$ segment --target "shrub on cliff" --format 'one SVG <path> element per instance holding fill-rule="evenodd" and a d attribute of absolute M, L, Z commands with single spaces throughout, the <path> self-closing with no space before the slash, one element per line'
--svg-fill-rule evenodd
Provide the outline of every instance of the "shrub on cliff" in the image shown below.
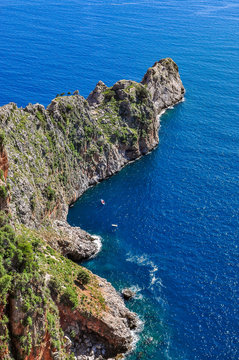
<path fill-rule="evenodd" d="M 10 288 L 11 284 L 12 277 L 10 275 L 6 274 L 4 275 L 0 278 L 0 289 L 1 297 L 3 297 L 4 298 L 8 292 Z"/>
<path fill-rule="evenodd" d="M 66 107 L 66 109 L 69 113 L 73 108 L 73 106 L 71 104 L 67 104 Z"/>
<path fill-rule="evenodd" d="M 0 210 L 0 228 L 9 223 L 9 221 L 11 217 L 11 215 L 10 214 L 6 214 L 4 211 Z"/>
<path fill-rule="evenodd" d="M 137 95 L 138 100 L 142 102 L 143 101 L 148 97 L 148 93 L 147 89 L 143 86 L 139 86 L 137 89 L 136 95 Z"/>
<path fill-rule="evenodd" d="M 77 280 L 83 285 L 85 285 L 89 283 L 90 281 L 90 277 L 89 273 L 85 270 L 84 269 L 80 269 L 77 276 Z"/>
<path fill-rule="evenodd" d="M 75 289 L 69 286 L 69 287 L 66 288 L 62 296 L 61 297 L 62 302 L 66 305 L 69 306 L 74 309 L 78 306 L 78 296 Z"/>
<path fill-rule="evenodd" d="M 31 273 L 37 269 L 37 264 L 35 261 L 35 252 L 39 244 L 35 238 L 27 236 L 27 234 L 22 234 L 17 236 L 13 228 L 8 224 L 9 220 L 9 216 L 5 214 L 1 210 L 0 215 L 0 279 L 1 287 L 5 289 L 10 287 L 11 278 L 5 276 L 5 274 L 14 273 L 14 274 L 21 273 Z"/>
<path fill-rule="evenodd" d="M 18 258 L 20 263 L 19 270 L 22 271 L 30 272 L 34 269 L 36 269 L 37 265 L 34 261 L 34 255 L 32 243 L 30 243 L 28 239 L 27 239 L 23 236 L 19 236 L 18 239 L 17 243 L 18 253 L 19 254 Z"/>
<path fill-rule="evenodd" d="M 1 185 L 0 188 L 0 198 L 5 199 L 7 198 L 8 193 L 7 188 L 3 185 Z"/>
<path fill-rule="evenodd" d="M 55 198 L 56 194 L 55 190 L 53 190 L 50 186 L 50 185 L 46 188 L 45 192 L 47 197 L 49 201 L 53 201 Z"/>
<path fill-rule="evenodd" d="M 0 130 L 0 146 L 3 146 L 5 143 L 5 134 L 3 130 Z"/>
<path fill-rule="evenodd" d="M 0 171 L 0 179 L 4 182 L 5 182 L 4 173 L 2 169 Z"/>
<path fill-rule="evenodd" d="M 110 100 L 116 96 L 116 95 L 115 91 L 110 88 L 111 89 L 109 89 L 104 92 L 105 98 L 105 102 L 107 102 L 112 101 Z"/>

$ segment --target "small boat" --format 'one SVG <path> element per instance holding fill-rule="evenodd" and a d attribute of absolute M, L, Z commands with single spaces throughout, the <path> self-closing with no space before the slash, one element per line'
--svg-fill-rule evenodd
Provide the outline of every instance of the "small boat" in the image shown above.
<path fill-rule="evenodd" d="M 105 205 L 105 201 L 102 199 L 100 200 L 102 205 Z"/>
<path fill-rule="evenodd" d="M 118 225 L 116 224 L 112 224 L 112 227 L 118 227 Z"/>

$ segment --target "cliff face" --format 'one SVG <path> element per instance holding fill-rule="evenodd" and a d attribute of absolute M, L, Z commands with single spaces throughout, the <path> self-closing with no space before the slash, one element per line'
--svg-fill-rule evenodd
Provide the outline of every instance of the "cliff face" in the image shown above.
<path fill-rule="evenodd" d="M 177 65 L 170 59 L 165 59 L 156 63 L 146 73 L 141 83 L 125 80 L 119 81 L 110 88 L 100 81 L 86 100 L 78 94 L 55 98 L 46 109 L 41 104 L 28 105 L 24 110 L 11 103 L 0 108 L 0 122 L 1 126 L 0 141 L 0 209 L 3 210 L 0 215 L 0 291 L 2 295 L 0 302 L 0 357 L 4 359 L 64 359 L 77 357 L 83 360 L 85 355 L 91 359 L 111 357 L 128 350 L 132 341 L 131 329 L 136 327 L 137 317 L 126 309 L 122 300 L 109 283 L 74 264 L 71 260 L 78 261 L 96 254 L 100 246 L 93 237 L 79 228 L 72 228 L 66 222 L 68 206 L 78 198 L 90 186 L 114 174 L 129 162 L 152 150 L 158 144 L 158 114 L 164 109 L 182 100 L 184 93 L 184 89 L 178 73 Z"/>
<path fill-rule="evenodd" d="M 170 59 L 165 59 L 156 63 L 146 73 L 141 83 L 124 80 L 118 82 L 109 88 L 100 81 L 86 100 L 79 95 L 75 95 L 55 98 L 46 109 L 41 104 L 29 105 L 24 109 L 18 109 L 13 102 L 0 108 L 0 122 L 6 137 L 6 147 L 11 163 L 9 170 L 8 181 L 11 188 L 12 199 L 10 207 L 14 220 L 29 226 L 38 227 L 51 219 L 65 221 L 69 205 L 77 199 L 90 186 L 118 172 L 125 164 L 145 154 L 154 148 L 158 142 L 158 120 L 157 115 L 164 109 L 182 100 L 185 91 L 179 76 L 177 65 Z M 70 229 L 66 228 L 66 236 L 60 236 L 67 241 L 61 241 L 60 248 L 64 242 L 64 253 L 70 255 L 71 251 L 74 259 L 80 260 L 97 252 L 97 243 L 90 237 L 86 238 L 85 234 L 79 229 L 74 229 L 75 244 L 71 242 L 67 245 Z M 59 233 L 57 229 L 59 223 L 54 223 L 54 229 Z M 61 233 L 65 231 L 61 222 Z M 83 243 L 82 238 L 88 240 Z M 55 246 L 59 245 L 55 239 Z"/>

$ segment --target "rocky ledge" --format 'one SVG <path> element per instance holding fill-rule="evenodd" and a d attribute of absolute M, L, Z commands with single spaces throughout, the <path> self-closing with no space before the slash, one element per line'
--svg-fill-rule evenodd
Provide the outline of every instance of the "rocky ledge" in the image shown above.
<path fill-rule="evenodd" d="M 132 330 L 136 327 L 137 317 L 126 308 L 121 297 L 109 284 L 73 262 L 83 260 L 95 255 L 99 251 L 100 245 L 99 240 L 79 228 L 70 227 L 66 220 L 69 206 L 73 203 L 91 186 L 114 174 L 131 161 L 151 151 L 158 143 L 159 114 L 165 109 L 182 101 L 185 91 L 180 78 L 177 65 L 168 57 L 155 63 L 145 74 L 141 83 L 123 79 L 109 88 L 101 80 L 86 100 L 76 92 L 71 96 L 57 96 L 47 108 L 39 104 L 30 104 L 23 109 L 11 103 L 0 108 L 0 260 L 0 357 L 5 360 L 16 359 L 109 359 L 130 350 L 132 342 Z"/>

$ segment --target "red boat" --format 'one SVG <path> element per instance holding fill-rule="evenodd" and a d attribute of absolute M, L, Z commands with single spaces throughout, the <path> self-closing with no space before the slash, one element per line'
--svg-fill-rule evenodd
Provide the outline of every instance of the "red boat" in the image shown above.
<path fill-rule="evenodd" d="M 100 200 L 102 205 L 105 205 L 105 201 L 102 199 Z"/>

